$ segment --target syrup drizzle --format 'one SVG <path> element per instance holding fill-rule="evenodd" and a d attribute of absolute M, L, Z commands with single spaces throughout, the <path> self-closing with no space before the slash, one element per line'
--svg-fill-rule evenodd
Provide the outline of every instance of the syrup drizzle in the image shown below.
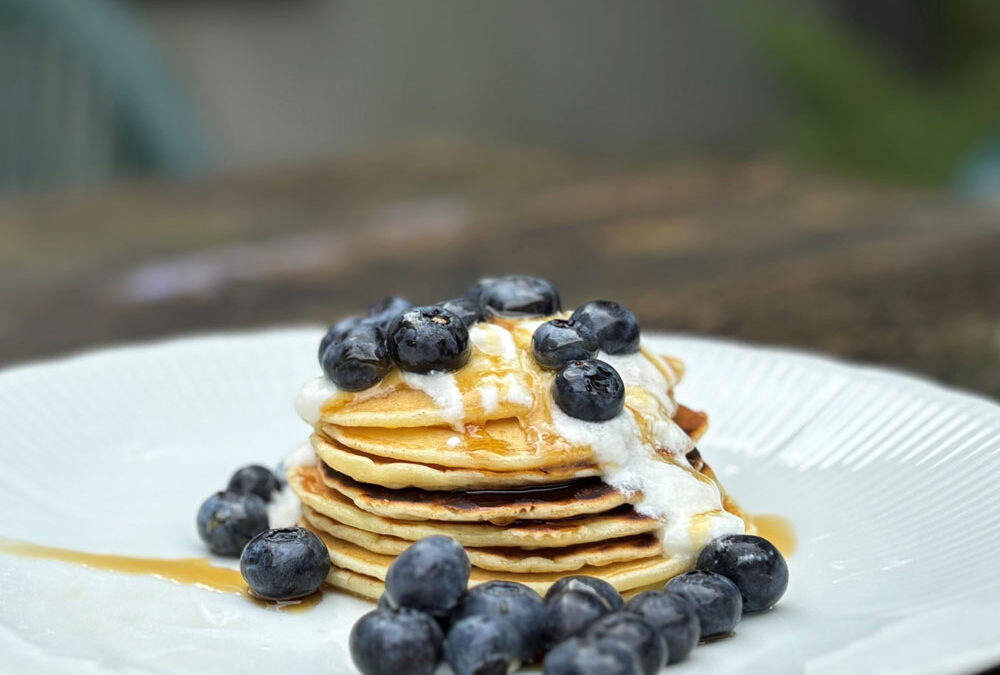
<path fill-rule="evenodd" d="M 319 591 L 303 598 L 281 602 L 270 602 L 255 597 L 248 588 L 239 571 L 217 566 L 202 558 L 163 559 L 94 553 L 40 545 L 29 542 L 0 539 L 0 552 L 28 558 L 51 560 L 83 566 L 94 569 L 134 575 L 152 576 L 183 585 L 190 585 L 216 592 L 241 596 L 262 607 L 284 611 L 299 611 L 308 609 L 320 603 L 324 594 Z"/>

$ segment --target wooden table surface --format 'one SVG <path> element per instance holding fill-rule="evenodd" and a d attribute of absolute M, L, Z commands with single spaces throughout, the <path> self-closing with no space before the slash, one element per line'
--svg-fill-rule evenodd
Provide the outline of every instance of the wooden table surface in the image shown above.
<path fill-rule="evenodd" d="M 307 321 L 328 322 L 392 291 L 425 303 L 460 294 L 479 275 L 519 271 L 544 275 L 556 283 L 568 307 L 599 296 L 619 300 L 633 308 L 645 327 L 703 333 L 804 347 L 858 360 L 895 365 L 997 397 L 1000 390 L 1000 209 L 955 198 L 811 175 L 770 163 L 635 166 L 534 152 L 424 145 L 192 184 L 150 184 L 97 195 L 0 202 L 0 364 L 43 357 L 95 345 L 190 332 Z"/>

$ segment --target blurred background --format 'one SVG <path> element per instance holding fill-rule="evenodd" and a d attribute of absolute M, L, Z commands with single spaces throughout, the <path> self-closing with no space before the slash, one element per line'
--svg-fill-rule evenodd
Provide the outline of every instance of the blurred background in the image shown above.
<path fill-rule="evenodd" d="M 647 327 L 794 345 L 860 360 L 897 365 L 998 397 L 1000 389 L 1000 4 L 989 0 L 837 0 L 677 3 L 646 1 L 369 2 L 336 0 L 0 0 L 0 364 L 44 357 L 102 344 L 201 331 L 332 320 L 393 292 L 427 303 L 455 295 L 484 273 L 531 272 L 556 281 L 568 307 L 600 295 L 630 304 Z"/>

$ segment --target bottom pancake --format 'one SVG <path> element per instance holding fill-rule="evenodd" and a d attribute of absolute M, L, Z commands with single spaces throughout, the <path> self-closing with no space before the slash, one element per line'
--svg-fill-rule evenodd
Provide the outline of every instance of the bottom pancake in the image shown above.
<path fill-rule="evenodd" d="M 396 557 L 377 554 L 309 527 L 314 532 L 323 540 L 329 550 L 333 567 L 327 578 L 328 584 L 371 599 L 376 600 L 384 589 L 384 580 L 389 566 Z M 585 566 L 574 572 L 605 580 L 621 592 L 642 589 L 665 582 L 669 579 L 690 569 L 692 562 L 661 556 L 597 567 Z M 544 595 L 549 587 L 565 575 L 560 573 L 521 573 L 490 571 L 472 567 L 469 585 L 473 586 L 493 580 L 506 580 L 522 583 Z"/>
<path fill-rule="evenodd" d="M 472 564 L 481 569 L 522 573 L 546 572 L 573 573 L 585 566 L 600 566 L 662 555 L 662 546 L 654 534 L 645 534 L 565 547 L 529 550 L 509 547 L 466 548 Z M 414 542 L 394 537 L 382 535 L 352 527 L 329 518 L 304 505 L 302 511 L 304 521 L 309 527 L 377 554 L 395 556 L 406 550 Z"/>

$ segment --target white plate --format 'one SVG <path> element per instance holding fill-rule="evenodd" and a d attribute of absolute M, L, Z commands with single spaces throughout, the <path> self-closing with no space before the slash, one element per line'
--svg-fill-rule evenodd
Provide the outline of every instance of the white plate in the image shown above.
<path fill-rule="evenodd" d="M 1000 513 L 1000 406 L 913 378 L 796 353 L 665 335 L 649 341 L 688 362 L 688 376 L 679 389 L 681 401 L 711 414 L 712 428 L 700 448 L 730 490 L 750 511 L 784 514 L 794 522 L 801 545 L 791 562 L 791 587 L 776 611 L 744 620 L 733 639 L 701 647 L 675 673 L 959 673 L 1000 662 Z M 49 363 L 15 368 L 0 374 L 0 426 L 4 459 L 0 473 L 0 536 L 57 546 L 144 556 L 179 557 L 204 555 L 194 530 L 194 513 L 203 497 L 221 487 L 234 467 L 253 461 L 274 463 L 308 433 L 291 408 L 298 385 L 317 371 L 314 354 L 320 331 L 311 328 L 204 337 L 99 351 Z M 354 672 L 346 651 L 349 626 L 369 605 L 332 592 L 313 611 L 287 614 L 259 609 L 240 598 L 158 580 L 0 554 L 0 671 L 14 673 L 331 673 Z"/>

